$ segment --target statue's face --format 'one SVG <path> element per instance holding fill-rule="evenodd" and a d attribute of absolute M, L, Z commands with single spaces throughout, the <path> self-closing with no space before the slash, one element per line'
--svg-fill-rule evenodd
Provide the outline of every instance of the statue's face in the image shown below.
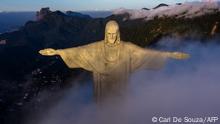
<path fill-rule="evenodd" d="M 107 33 L 107 42 L 111 44 L 114 44 L 117 40 L 117 35 L 118 27 L 114 26 L 110 26 L 109 28 L 108 26 Z"/>

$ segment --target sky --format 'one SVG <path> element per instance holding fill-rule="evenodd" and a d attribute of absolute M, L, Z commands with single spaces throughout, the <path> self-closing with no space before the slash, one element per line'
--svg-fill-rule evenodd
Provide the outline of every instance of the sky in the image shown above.
<path fill-rule="evenodd" d="M 43 7 L 50 7 L 52 11 L 53 10 L 58 10 L 65 11 L 69 10 L 76 11 L 98 10 L 111 10 L 123 7 L 123 8 L 134 9 L 139 9 L 144 7 L 149 8 L 155 7 L 157 5 L 161 3 L 172 4 L 188 1 L 189 2 L 194 1 L 192 0 L 0 0 L 0 11 L 35 11 L 39 10 Z"/>

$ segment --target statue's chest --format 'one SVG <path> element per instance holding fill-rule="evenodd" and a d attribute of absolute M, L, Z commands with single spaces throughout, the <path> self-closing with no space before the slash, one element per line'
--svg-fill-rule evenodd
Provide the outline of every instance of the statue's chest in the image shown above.
<path fill-rule="evenodd" d="M 123 72 L 128 70 L 127 69 L 129 66 L 130 61 L 129 57 L 129 53 L 127 52 L 126 48 L 123 47 L 123 45 L 118 46 L 120 47 L 101 47 L 98 54 L 95 56 L 98 57 L 94 60 L 97 61 L 93 63 L 95 63 L 95 67 L 97 71 L 97 72 L 101 73 L 110 74 L 115 73 L 113 74 L 121 73 L 125 73 Z"/>
<path fill-rule="evenodd" d="M 116 74 L 125 73 L 124 71 L 127 71 L 127 69 L 129 66 L 130 61 L 129 60 L 129 55 L 125 53 L 126 52 L 121 50 L 119 53 L 115 52 L 112 52 L 112 54 L 105 56 L 107 58 L 103 58 L 103 64 L 105 71 L 112 74 L 112 73 Z"/>

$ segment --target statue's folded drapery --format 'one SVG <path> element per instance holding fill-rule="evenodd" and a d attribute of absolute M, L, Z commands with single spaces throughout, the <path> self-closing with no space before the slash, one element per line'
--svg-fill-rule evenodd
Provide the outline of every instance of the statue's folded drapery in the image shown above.
<path fill-rule="evenodd" d="M 69 68 L 82 68 L 89 71 L 95 71 L 96 69 L 96 67 L 94 67 L 97 62 L 93 61 L 96 59 L 95 56 L 98 56 L 99 49 L 99 46 L 95 44 L 90 44 L 88 45 L 82 46 L 80 47 L 68 48 L 60 50 L 59 49 L 59 54 L 65 63 Z"/>
<path fill-rule="evenodd" d="M 104 42 L 99 41 L 101 42 L 96 42 L 91 44 L 79 47 L 68 48 L 59 50 L 61 58 L 62 58 L 66 65 L 70 68 L 82 68 L 89 71 L 103 73 L 105 72 L 104 67 L 102 67 L 104 62 L 103 61 L 105 57 L 104 52 Z M 123 43 L 123 47 L 119 47 L 121 48 L 120 53 L 121 55 L 126 54 L 123 56 L 130 57 L 126 59 L 130 61 L 131 61 L 130 64 L 131 70 L 134 71 L 138 69 L 157 69 L 162 67 L 165 63 L 167 58 L 165 54 L 162 54 L 165 52 L 162 52 L 154 50 L 142 48 L 131 43 L 127 42 L 122 42 L 121 40 L 121 46 L 122 46 Z"/>
<path fill-rule="evenodd" d="M 131 43 L 127 42 L 123 42 L 121 41 L 119 45 L 115 46 L 110 46 L 106 47 L 104 41 L 100 41 L 91 44 L 79 47 L 70 48 L 64 49 L 59 49 L 59 54 L 63 60 L 69 68 L 82 68 L 89 71 L 93 72 L 94 83 L 95 95 L 99 97 L 105 96 L 105 94 L 114 93 L 117 89 L 117 91 L 122 89 L 120 88 L 124 88 L 130 73 L 138 69 L 155 69 L 159 68 L 163 66 L 167 57 L 163 52 L 156 51 L 139 47 Z M 108 53 L 111 52 L 111 54 Z"/>

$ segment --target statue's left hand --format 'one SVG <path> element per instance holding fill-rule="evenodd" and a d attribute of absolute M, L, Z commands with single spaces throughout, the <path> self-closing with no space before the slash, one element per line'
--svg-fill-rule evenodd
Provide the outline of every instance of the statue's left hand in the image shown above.
<path fill-rule="evenodd" d="M 172 52 L 170 57 L 174 59 L 187 59 L 191 56 L 189 54 L 178 52 Z"/>

